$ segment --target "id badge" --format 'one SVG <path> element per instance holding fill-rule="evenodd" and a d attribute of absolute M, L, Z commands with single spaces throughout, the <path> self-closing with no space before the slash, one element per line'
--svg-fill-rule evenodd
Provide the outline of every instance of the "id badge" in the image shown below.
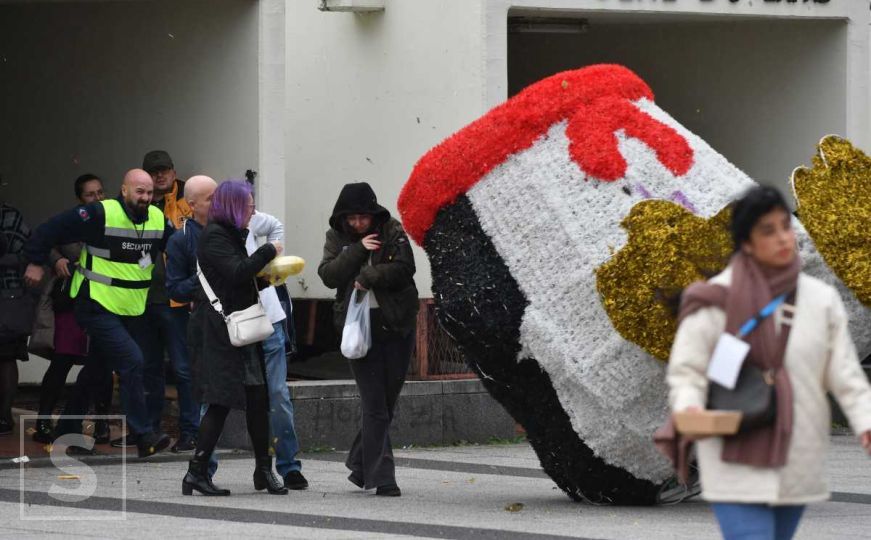
<path fill-rule="evenodd" d="M 145 269 L 152 265 L 153 263 L 150 253 L 143 252 L 141 257 L 138 262 L 140 268 Z"/>
<path fill-rule="evenodd" d="M 708 379 L 730 390 L 734 389 L 742 366 L 750 350 L 750 345 L 744 341 L 730 334 L 724 334 L 720 336 L 708 366 L 707 373 Z"/>

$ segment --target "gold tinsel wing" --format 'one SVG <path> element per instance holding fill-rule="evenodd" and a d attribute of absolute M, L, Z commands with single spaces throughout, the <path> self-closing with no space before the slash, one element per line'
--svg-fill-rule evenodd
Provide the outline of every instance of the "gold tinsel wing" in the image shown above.
<path fill-rule="evenodd" d="M 812 168 L 799 167 L 792 173 L 792 185 L 797 204 L 798 216 L 826 263 L 834 272 L 855 294 L 864 305 L 871 306 L 871 159 L 847 140 L 837 136 L 830 135 L 823 138 L 818 145 L 818 153 L 812 158 Z"/>
<path fill-rule="evenodd" d="M 726 207 L 711 219 L 699 217 L 677 204 L 663 200 L 646 200 L 635 205 L 620 224 L 628 233 L 627 244 L 608 261 L 596 270 L 596 285 L 603 305 L 614 327 L 622 337 L 638 345 L 658 359 L 667 361 L 677 326 L 676 316 L 679 294 L 689 284 L 715 275 L 727 266 L 732 250 L 732 243 L 728 228 L 730 209 Z"/>

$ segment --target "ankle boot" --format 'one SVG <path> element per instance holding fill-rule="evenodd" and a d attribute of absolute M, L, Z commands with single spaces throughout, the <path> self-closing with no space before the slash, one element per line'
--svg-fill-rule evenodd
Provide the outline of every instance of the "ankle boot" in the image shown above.
<path fill-rule="evenodd" d="M 253 476 L 254 485 L 255 489 L 259 491 L 265 489 L 271 494 L 279 494 L 283 495 L 288 493 L 288 489 L 284 486 L 282 481 L 273 473 L 272 466 L 272 457 L 258 457 L 256 460 L 256 467 Z"/>
<path fill-rule="evenodd" d="M 230 490 L 217 488 L 213 483 L 208 473 L 208 456 L 195 457 L 189 461 L 189 469 L 182 482 L 182 491 L 183 495 L 191 495 L 194 489 L 205 496 L 225 496 L 230 495 Z"/>
<path fill-rule="evenodd" d="M 41 443 L 51 443 L 54 439 L 53 435 L 54 431 L 51 420 L 47 418 L 41 418 L 36 421 L 35 431 L 32 437 L 34 441 Z"/>
<path fill-rule="evenodd" d="M 96 444 L 108 444 L 110 441 L 110 428 L 107 420 L 96 420 L 94 427 L 93 435 Z"/>

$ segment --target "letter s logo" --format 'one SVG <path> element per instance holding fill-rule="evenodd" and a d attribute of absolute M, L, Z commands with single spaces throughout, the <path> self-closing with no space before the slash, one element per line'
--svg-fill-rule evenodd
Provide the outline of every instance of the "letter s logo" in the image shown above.
<path fill-rule="evenodd" d="M 98 485 L 96 473 L 90 466 L 73 457 L 66 455 L 65 448 L 73 446 L 81 447 L 89 450 L 93 449 L 95 439 L 87 435 L 71 433 L 59 437 L 51 447 L 50 458 L 53 465 L 62 472 L 71 475 L 79 476 L 79 485 L 73 488 L 63 487 L 55 483 L 49 488 L 48 495 L 65 502 L 81 502 L 94 495 Z M 71 460 L 76 465 L 70 465 Z"/>

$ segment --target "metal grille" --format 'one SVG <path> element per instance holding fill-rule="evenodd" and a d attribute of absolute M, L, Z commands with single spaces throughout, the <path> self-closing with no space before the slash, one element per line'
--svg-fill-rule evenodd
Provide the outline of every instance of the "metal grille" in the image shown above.
<path fill-rule="evenodd" d="M 475 377 L 466 364 L 462 355 L 454 342 L 440 326 L 437 319 L 433 299 L 422 300 L 418 316 L 417 343 L 412 376 L 419 379 L 463 379 Z"/>

